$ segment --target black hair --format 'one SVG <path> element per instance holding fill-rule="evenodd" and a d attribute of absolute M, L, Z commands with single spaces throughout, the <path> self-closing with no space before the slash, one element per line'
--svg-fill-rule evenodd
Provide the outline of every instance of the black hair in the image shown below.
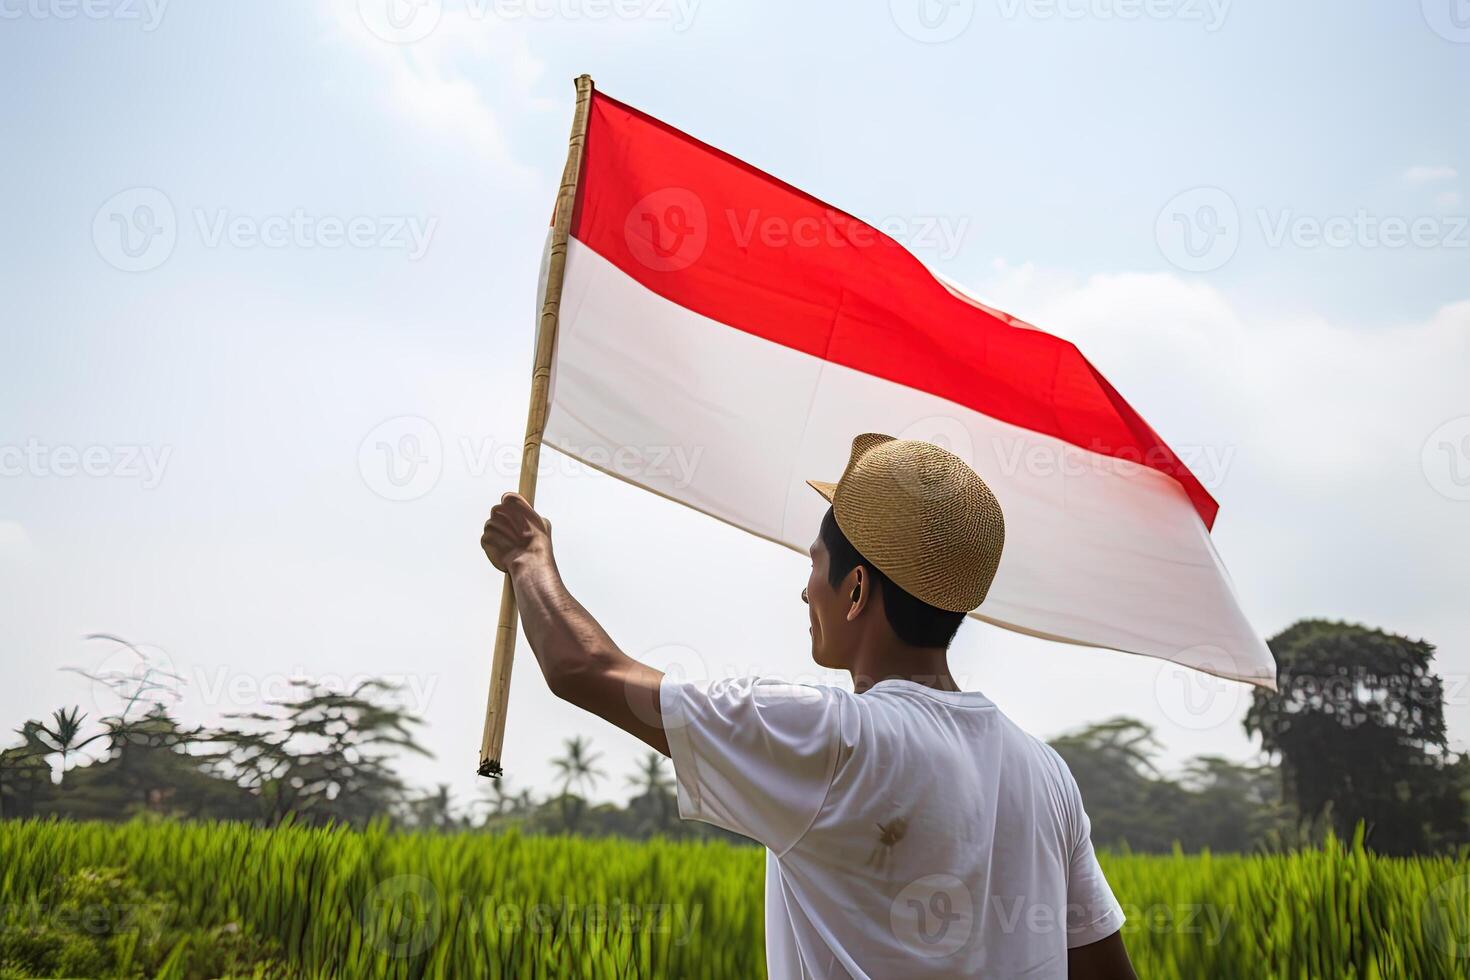
<path fill-rule="evenodd" d="M 833 511 L 830 507 L 821 523 L 820 536 L 829 554 L 828 581 L 835 589 L 853 568 L 862 564 L 881 590 L 886 617 L 894 633 L 904 642 L 912 646 L 947 648 L 965 617 L 965 613 L 940 609 L 914 596 L 899 586 L 858 552 L 837 524 Z"/>

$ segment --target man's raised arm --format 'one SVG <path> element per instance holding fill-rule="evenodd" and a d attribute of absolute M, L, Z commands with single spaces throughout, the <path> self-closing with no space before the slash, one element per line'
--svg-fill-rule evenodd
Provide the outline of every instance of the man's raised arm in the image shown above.
<path fill-rule="evenodd" d="M 521 495 L 507 492 L 492 510 L 482 532 L 481 547 L 493 565 L 511 576 L 522 627 L 551 691 L 558 697 L 598 715 L 635 736 L 665 756 L 670 755 L 658 700 L 663 673 L 636 661 L 622 652 L 587 610 L 567 591 L 556 566 L 551 546 L 550 525 Z"/>

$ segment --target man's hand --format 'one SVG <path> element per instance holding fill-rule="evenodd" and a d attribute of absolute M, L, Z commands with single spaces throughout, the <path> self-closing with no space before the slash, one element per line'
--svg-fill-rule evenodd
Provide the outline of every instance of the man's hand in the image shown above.
<path fill-rule="evenodd" d="M 527 500 L 518 493 L 508 492 L 503 495 L 500 502 L 492 508 L 489 519 L 485 522 L 481 539 L 482 548 L 494 567 L 503 572 L 509 572 L 513 563 L 522 558 L 551 558 L 550 521 L 538 514 Z"/>
<path fill-rule="evenodd" d="M 550 688 L 556 696 L 605 718 L 667 756 L 670 750 L 663 727 L 660 700 L 661 672 L 628 658 L 580 603 L 568 591 L 553 560 L 549 521 L 537 513 L 526 499 L 517 493 L 505 493 L 484 524 L 480 545 L 495 568 L 511 575 L 521 625 Z"/>

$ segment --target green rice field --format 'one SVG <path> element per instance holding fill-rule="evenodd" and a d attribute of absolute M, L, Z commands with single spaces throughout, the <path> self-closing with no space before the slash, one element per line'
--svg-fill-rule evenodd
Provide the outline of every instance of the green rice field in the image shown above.
<path fill-rule="evenodd" d="M 269 831 L 238 824 L 147 822 L 101 824 L 9 821 L 0 826 L 0 978 L 44 977 L 757 977 L 763 975 L 761 851 L 722 843 L 652 842 L 465 833 L 440 835 L 287 826 Z M 1375 856 L 1356 845 L 1331 841 L 1321 850 L 1264 856 L 1103 854 L 1104 868 L 1129 917 L 1124 935 L 1141 978 L 1470 978 L 1470 858 L 1398 859 Z"/>

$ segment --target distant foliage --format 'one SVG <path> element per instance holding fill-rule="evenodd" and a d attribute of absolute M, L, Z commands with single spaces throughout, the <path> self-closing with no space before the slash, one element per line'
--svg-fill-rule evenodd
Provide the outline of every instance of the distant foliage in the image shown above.
<path fill-rule="evenodd" d="M 365 681 L 346 694 L 298 682 L 295 697 L 270 704 L 268 710 L 232 715 L 238 726 L 205 731 L 199 738 L 214 752 L 214 773 L 242 786 L 259 801 L 264 822 L 275 823 L 289 815 L 315 823 L 337 822 L 361 826 L 388 812 L 405 799 L 406 787 L 392 767 L 394 753 L 430 754 L 414 740 L 414 731 L 422 721 L 391 702 L 392 686 L 379 681 Z"/>
<path fill-rule="evenodd" d="M 621 784 L 632 793 L 625 806 L 592 798 L 612 777 L 592 739 L 567 737 L 546 773 L 556 790 L 542 799 L 499 779 L 421 789 L 406 785 L 397 768 L 406 757 L 428 755 L 417 738 L 423 721 L 398 705 L 394 688 L 375 680 L 341 692 L 300 682 L 287 696 L 210 728 L 185 728 L 170 712 L 176 678 L 122 638 L 98 635 L 138 659 L 133 668 L 86 676 L 117 695 L 119 711 L 95 720 L 73 707 L 14 727 L 19 743 L 0 751 L 0 817 L 125 820 L 137 815 L 242 821 L 268 827 L 285 821 L 365 827 L 374 822 L 445 833 L 468 829 L 601 837 L 744 840 L 711 825 L 680 821 L 669 760 L 649 751 Z M 1470 757 L 1446 749 L 1443 681 L 1431 670 L 1432 646 L 1364 627 L 1313 620 L 1299 623 L 1269 641 L 1280 663 L 1280 694 L 1256 690 L 1245 723 L 1267 750 L 1259 765 L 1202 755 L 1174 773 L 1161 772 L 1155 761 L 1162 750 L 1151 728 L 1136 719 L 1117 717 L 1064 734 L 1052 742 L 1079 781 L 1097 845 L 1163 854 L 1175 848 L 1243 853 L 1320 845 L 1329 831 L 1347 839 L 1362 822 L 1369 849 L 1390 854 L 1446 853 L 1470 844 Z"/>
<path fill-rule="evenodd" d="M 1081 791 L 1091 823 L 1092 837 L 1097 846 L 1124 847 L 1137 851 L 1167 852 L 1177 845 L 1191 851 L 1207 848 L 1219 852 L 1280 848 L 1291 835 L 1295 813 L 1282 803 L 1278 776 L 1274 768 L 1244 765 L 1215 757 L 1196 757 L 1178 779 L 1161 774 L 1152 760 L 1160 748 L 1150 727 L 1132 718 L 1114 718 L 1057 738 L 1050 743 L 1067 762 Z"/>

